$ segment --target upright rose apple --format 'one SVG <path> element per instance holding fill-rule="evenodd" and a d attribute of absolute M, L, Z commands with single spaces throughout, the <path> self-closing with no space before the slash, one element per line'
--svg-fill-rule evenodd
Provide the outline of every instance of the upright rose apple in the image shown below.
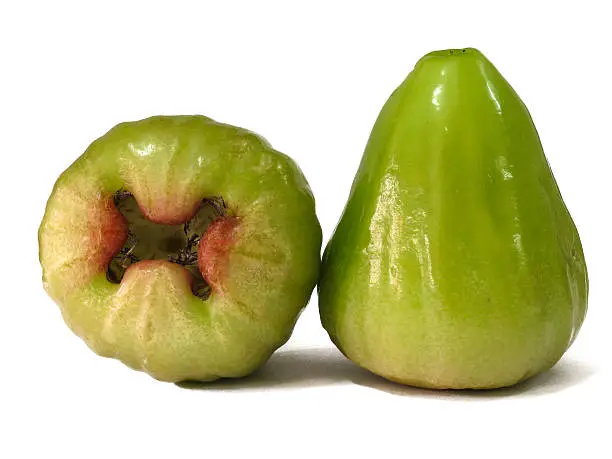
<path fill-rule="evenodd" d="M 504 387 L 523 381 L 553 366 L 573 342 L 586 315 L 588 290 L 587 269 L 578 232 L 564 203 L 530 115 L 519 96 L 489 60 L 474 48 L 435 51 L 424 56 L 384 105 L 372 131 L 340 222 L 324 253 L 319 288 L 321 322 L 338 348 L 355 363 L 385 378 L 408 385 L 445 389 L 482 389 Z"/>
<path fill-rule="evenodd" d="M 303 175 L 291 159 L 273 149 L 264 139 L 248 131 L 199 116 L 156 117 L 118 125 L 97 141 L 59 178 L 50 197 L 39 231 L 40 258 L 45 289 L 60 307 L 67 325 L 98 354 L 117 358 L 133 368 L 142 370 L 163 381 L 212 380 L 221 377 L 240 377 L 253 371 L 289 338 L 298 315 L 307 302 L 318 277 L 321 231 L 315 212 L 314 198 Z"/>

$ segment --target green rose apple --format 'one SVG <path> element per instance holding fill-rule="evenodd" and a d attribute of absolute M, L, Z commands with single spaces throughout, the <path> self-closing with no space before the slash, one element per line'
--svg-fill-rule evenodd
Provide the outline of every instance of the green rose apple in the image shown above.
<path fill-rule="evenodd" d="M 586 313 L 588 284 L 586 267 L 579 238 L 543 152 L 538 135 L 526 107 L 493 65 L 476 49 L 437 51 L 424 56 L 387 102 L 374 126 L 341 220 L 325 251 L 319 290 L 321 320 L 335 344 L 354 362 L 386 378 L 405 384 L 436 388 L 493 388 L 515 384 L 553 366 L 574 340 Z"/>
<path fill-rule="evenodd" d="M 289 337 L 299 313 L 307 303 L 318 277 L 321 234 L 311 190 L 294 161 L 273 149 L 264 139 L 246 130 L 215 122 L 203 116 L 152 117 L 141 121 L 120 124 L 96 141 L 56 182 L 39 230 L 39 247 L 45 289 L 59 306 L 69 327 L 100 355 L 117 358 L 126 364 L 164 381 L 199 380 L 244 376 L 260 366 Z"/>

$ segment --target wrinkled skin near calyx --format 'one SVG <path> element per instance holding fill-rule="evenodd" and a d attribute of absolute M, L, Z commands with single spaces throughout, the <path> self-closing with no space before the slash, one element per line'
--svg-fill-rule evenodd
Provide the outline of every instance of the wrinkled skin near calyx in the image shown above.
<path fill-rule="evenodd" d="M 298 315 L 307 302 L 318 277 L 321 233 L 310 188 L 295 162 L 275 150 L 261 137 L 239 128 L 214 122 L 203 116 L 156 117 L 118 125 L 94 143 L 56 182 L 38 233 L 45 289 L 60 307 L 67 324 L 98 354 L 118 358 L 129 366 L 144 371 L 163 381 L 212 380 L 221 377 L 241 377 L 253 371 L 289 338 Z M 154 223 L 175 225 L 188 221 L 205 198 L 222 196 L 228 216 L 211 224 L 201 238 L 198 265 L 211 287 L 210 296 L 203 300 L 192 293 L 191 276 L 182 265 L 165 260 L 141 260 L 128 267 L 120 283 L 108 282 L 107 267 L 127 239 L 126 221 L 112 202 L 117 190 L 128 190 L 136 199 L 143 214 Z"/>
<path fill-rule="evenodd" d="M 321 321 L 336 345 L 352 361 L 388 379 L 405 384 L 435 388 L 492 388 L 512 385 L 553 366 L 573 341 L 586 313 L 588 283 L 586 268 L 578 233 L 565 206 L 543 152 L 534 124 L 525 106 L 493 65 L 476 49 L 438 51 L 425 56 L 385 104 L 372 132 L 341 220 L 324 253 L 319 292 Z"/>

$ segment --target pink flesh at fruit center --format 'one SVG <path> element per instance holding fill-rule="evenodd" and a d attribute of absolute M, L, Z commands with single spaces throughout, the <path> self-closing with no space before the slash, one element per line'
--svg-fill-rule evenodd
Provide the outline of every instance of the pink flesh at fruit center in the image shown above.
<path fill-rule="evenodd" d="M 120 252 L 128 237 L 129 223 L 116 206 L 113 199 L 113 194 L 96 201 L 94 205 L 90 207 L 88 222 L 91 253 L 96 254 L 91 260 L 99 271 L 105 270 L 116 255 Z M 239 221 L 238 217 L 223 216 L 218 218 L 209 225 L 201 236 L 197 248 L 197 266 L 202 276 L 212 290 L 218 293 L 223 293 L 223 281 L 227 272 L 229 253 L 235 240 L 236 231 Z M 197 212 L 197 204 L 189 215 L 177 215 L 179 213 L 152 211 L 138 204 L 140 211 L 145 218 L 153 224 L 166 225 L 174 225 L 187 223 Z M 129 267 L 137 269 L 158 266 L 155 262 L 164 260 L 141 259 Z"/>
<path fill-rule="evenodd" d="M 198 264 L 201 271 L 202 275 L 212 290 L 218 293 L 223 293 L 223 280 L 225 279 L 228 267 L 229 253 L 235 241 L 236 235 L 236 231 L 239 225 L 239 219 L 236 217 L 224 217 L 217 220 L 210 225 L 200 241 L 198 249 Z"/>
<path fill-rule="evenodd" d="M 89 208 L 88 223 L 89 241 L 90 243 L 87 251 L 92 254 L 91 263 L 101 270 L 105 269 L 114 256 L 117 254 L 126 241 L 128 230 L 128 225 L 126 220 L 114 204 L 112 195 L 96 201 L 94 205 Z"/>

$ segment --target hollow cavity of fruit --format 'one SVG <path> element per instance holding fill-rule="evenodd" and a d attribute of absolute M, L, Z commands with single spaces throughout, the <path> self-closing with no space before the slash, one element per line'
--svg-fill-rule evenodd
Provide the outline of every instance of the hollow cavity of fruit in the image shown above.
<path fill-rule="evenodd" d="M 227 210 L 223 199 L 219 197 L 207 198 L 201 201 L 200 205 L 193 216 L 187 221 L 181 224 L 169 225 L 154 223 L 144 216 L 135 198 L 129 191 L 119 190 L 114 195 L 113 200 L 116 207 L 127 222 L 128 232 L 125 244 L 111 260 L 107 269 L 107 279 L 113 283 L 120 283 L 128 267 L 133 264 L 145 260 L 165 260 L 182 265 L 192 276 L 192 293 L 202 299 L 207 299 L 211 292 L 211 288 L 203 277 L 198 264 L 198 248 L 200 239 L 206 232 L 210 224 L 226 215 Z"/>

